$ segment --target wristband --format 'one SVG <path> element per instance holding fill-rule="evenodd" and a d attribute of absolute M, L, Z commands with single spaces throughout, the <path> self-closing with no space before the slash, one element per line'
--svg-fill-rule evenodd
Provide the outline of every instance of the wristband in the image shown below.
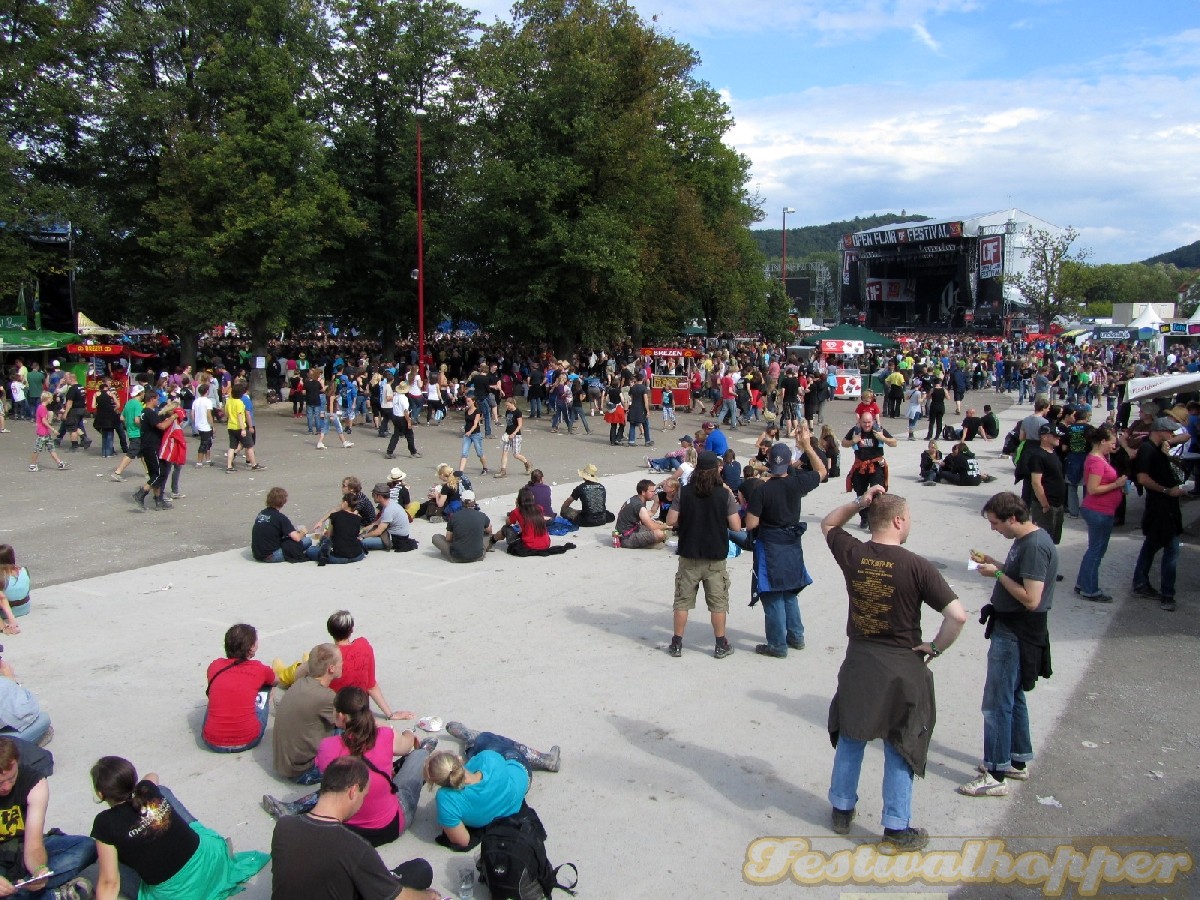
<path fill-rule="evenodd" d="M 930 641 L 930 646 L 931 650 L 930 655 L 931 657 L 936 658 L 942 655 L 942 651 L 938 649 L 934 641 Z"/>
<path fill-rule="evenodd" d="M 1004 573 L 1000 570 L 995 571 L 995 578 L 998 582 L 1001 579 Z"/>

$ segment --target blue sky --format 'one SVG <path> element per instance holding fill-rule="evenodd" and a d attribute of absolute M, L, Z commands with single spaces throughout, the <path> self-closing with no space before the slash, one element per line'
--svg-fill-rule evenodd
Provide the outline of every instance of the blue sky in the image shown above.
<path fill-rule="evenodd" d="M 695 48 L 703 59 L 697 75 L 723 94 L 737 121 L 727 140 L 752 161 L 751 188 L 761 199 L 768 226 L 780 227 L 782 206 L 791 206 L 790 227 L 903 210 L 942 218 L 1017 207 L 1061 226 L 1075 226 L 1095 262 L 1131 262 L 1200 240 L 1200 4 L 1195 0 L 1089 0 L 635 0 L 634 7 L 658 28 Z M 485 18 L 504 13 L 507 3 L 479 3 Z"/>

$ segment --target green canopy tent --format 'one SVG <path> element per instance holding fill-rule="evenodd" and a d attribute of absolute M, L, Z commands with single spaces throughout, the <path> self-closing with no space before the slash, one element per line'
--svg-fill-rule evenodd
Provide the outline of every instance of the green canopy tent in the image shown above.
<path fill-rule="evenodd" d="M 0 352 L 11 352 L 52 350 L 57 349 L 69 343 L 76 342 L 80 339 L 76 334 L 39 330 L 6 329 L 0 331 Z"/>
<path fill-rule="evenodd" d="M 808 335 L 802 340 L 802 344 L 810 346 L 818 346 L 822 340 L 858 340 L 863 342 L 865 347 L 887 349 L 899 347 L 898 342 L 893 339 L 861 326 L 850 324 L 843 324 L 819 333 Z"/>

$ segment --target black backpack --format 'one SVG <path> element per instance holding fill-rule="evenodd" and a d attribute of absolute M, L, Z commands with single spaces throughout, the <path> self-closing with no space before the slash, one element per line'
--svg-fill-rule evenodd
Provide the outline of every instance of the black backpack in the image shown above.
<path fill-rule="evenodd" d="M 494 821 L 485 828 L 480 844 L 481 856 L 478 865 L 481 881 L 487 885 L 491 896 L 497 900 L 546 900 L 556 887 L 574 896 L 578 880 L 576 867 L 571 862 L 553 868 L 547 858 L 545 847 L 546 832 L 536 812 L 524 802 L 517 813 Z M 568 886 L 558 882 L 558 870 L 569 865 L 576 877 Z"/>

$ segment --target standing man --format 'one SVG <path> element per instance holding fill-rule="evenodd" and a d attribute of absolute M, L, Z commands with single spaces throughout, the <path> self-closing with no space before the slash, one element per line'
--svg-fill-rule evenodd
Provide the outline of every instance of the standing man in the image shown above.
<path fill-rule="evenodd" d="M 646 383 L 645 370 L 639 368 L 636 374 L 634 382 L 629 390 L 630 396 L 630 404 L 628 412 L 629 432 L 627 445 L 633 447 L 636 443 L 636 434 L 639 426 L 643 429 L 644 446 L 649 447 L 655 445 L 650 436 L 649 417 L 650 390 Z M 734 422 L 736 426 L 736 411 Z"/>
<path fill-rule="evenodd" d="M 667 528 L 676 528 L 679 536 L 678 561 L 673 608 L 673 636 L 667 651 L 673 657 L 681 657 L 683 637 L 689 613 L 695 606 L 699 585 L 703 584 L 715 640 L 714 656 L 720 660 L 735 652 L 725 634 L 729 600 L 729 577 L 727 572 L 728 530 L 740 530 L 741 523 L 736 499 L 721 480 L 719 456 L 706 449 L 699 454 L 696 470 L 667 515 Z"/>
<path fill-rule="evenodd" d="M 757 645 L 756 654 L 785 659 L 789 649 L 804 650 L 804 629 L 798 602 L 798 593 L 812 582 L 804 563 L 802 538 L 808 526 L 800 520 L 802 498 L 820 485 L 826 474 L 826 466 L 813 445 L 807 422 L 802 420 L 797 426 L 796 443 L 809 462 L 808 469 L 793 468 L 790 448 L 783 442 L 772 445 L 767 458 L 768 478 L 750 497 L 745 524 L 747 531 L 755 531 L 754 564 L 752 575 L 752 600 L 761 600 L 765 619 L 766 643 Z"/>
<path fill-rule="evenodd" d="M 729 415 L 729 424 L 730 430 L 736 430 L 738 425 L 738 412 L 736 402 L 736 381 L 734 377 L 735 367 L 729 367 L 719 379 L 719 385 L 721 404 L 717 417 L 717 422 L 724 425 L 725 415 Z"/>
<path fill-rule="evenodd" d="M 800 404 L 800 384 L 796 367 L 792 365 L 787 365 L 784 376 L 779 382 L 779 386 L 782 396 L 781 400 L 782 412 L 780 419 L 781 434 L 786 437 L 793 436 L 799 416 Z"/>
<path fill-rule="evenodd" d="M 1056 544 L 1032 519 L 1023 501 L 1011 492 L 1000 492 L 988 500 L 982 511 L 992 530 L 1014 541 L 1002 566 L 996 559 L 976 551 L 970 551 L 982 578 L 995 579 L 990 604 L 981 611 L 981 621 L 986 622 L 985 637 L 990 639 L 983 699 L 984 737 L 984 756 L 978 777 L 956 789 L 962 794 L 976 797 L 1008 795 L 1007 779 L 1024 780 L 1029 777 L 1028 762 L 1034 757 L 1025 692 L 1033 689 L 1036 678 L 1051 676 L 1047 618 L 1052 604 L 1058 564 Z"/>
<path fill-rule="evenodd" d="M 307 434 L 311 435 L 318 433 L 319 419 L 325 399 L 323 386 L 320 379 L 320 369 L 316 368 L 307 368 L 307 376 L 304 382 Z M 307 367 L 307 362 L 301 353 L 300 363 Z"/>
<path fill-rule="evenodd" d="M 407 381 L 399 380 L 393 386 L 391 415 L 393 430 L 385 455 L 385 459 L 395 459 L 394 452 L 402 435 L 405 439 L 411 458 L 420 458 L 421 454 L 417 452 L 412 424 L 408 393 L 409 385 Z"/>
<path fill-rule="evenodd" d="M 906 382 L 904 374 L 892 365 L 892 370 L 884 380 L 886 386 L 885 401 L 885 415 L 890 418 L 896 418 L 900 416 L 900 409 L 904 396 L 904 390 Z"/>
<path fill-rule="evenodd" d="M 246 461 L 250 466 L 251 470 L 258 471 L 263 470 L 267 467 L 257 463 L 255 452 L 256 440 L 256 428 L 253 401 L 249 391 L 248 384 L 245 380 L 239 380 L 233 384 L 233 391 L 240 399 L 243 405 L 247 427 L 247 433 L 241 444 L 244 451 Z"/>
<path fill-rule="evenodd" d="M 1038 429 L 1038 445 L 1026 448 L 1021 458 L 1021 469 L 1028 473 L 1022 493 L 1022 499 L 1032 514 L 1032 523 L 1046 530 L 1056 546 L 1060 542 L 1067 496 L 1067 487 L 1061 458 L 1057 452 L 1061 438 L 1057 425 L 1045 424 Z"/>
<path fill-rule="evenodd" d="M 886 491 L 888 484 L 888 470 L 884 454 L 884 446 L 897 447 L 897 441 L 887 430 L 878 425 L 873 414 L 869 412 L 864 412 L 859 415 L 857 424 L 848 431 L 841 446 L 854 449 L 854 462 L 847 473 L 845 490 L 852 491 L 859 497 L 863 497 L 872 485 L 881 485 Z M 868 530 L 868 517 L 865 504 L 860 510 L 860 528 Z"/>
<path fill-rule="evenodd" d="M 139 383 L 133 383 L 121 414 L 127 438 L 126 451 L 117 468 L 110 476 L 111 480 L 119 483 L 123 481 L 123 472 L 133 461 L 141 456 L 141 420 L 145 408 L 143 403 L 144 387 Z"/>
<path fill-rule="evenodd" d="M 76 375 L 68 370 L 64 377 L 67 387 L 63 395 L 61 415 L 64 421 L 64 428 L 69 434 L 71 442 L 70 447 L 71 452 L 75 452 L 81 442 L 85 450 L 91 446 L 92 442 L 83 430 L 83 418 L 86 412 L 86 403 L 84 394 L 78 383 Z"/>
<path fill-rule="evenodd" d="M 161 447 L 162 433 L 171 426 L 174 420 L 174 412 L 177 407 L 176 401 L 170 400 L 160 409 L 160 399 L 157 391 L 151 391 L 145 398 L 145 407 L 142 413 L 140 426 L 141 432 L 140 451 L 148 482 L 133 495 L 133 499 L 139 506 L 143 506 L 147 496 L 153 493 L 157 509 L 163 508 L 162 488 L 159 477 L 161 471 L 159 454 Z"/>
<path fill-rule="evenodd" d="M 920 850 L 929 842 L 926 830 L 911 825 L 913 775 L 924 776 L 929 744 L 936 718 L 933 678 L 928 666 L 955 642 L 967 618 L 964 608 L 938 570 L 929 561 L 903 548 L 912 527 L 908 502 L 875 484 L 862 496 L 830 512 L 820 524 L 827 543 L 844 577 L 849 599 L 847 652 L 838 677 L 838 689 L 829 709 L 829 730 L 836 749 L 829 794 L 833 832 L 847 835 L 855 813 L 859 776 L 866 743 L 875 739 L 884 741 L 883 816 L 884 840 L 896 853 Z M 844 530 L 845 524 L 865 507 L 870 518 L 871 540 L 863 544 Z M 922 603 L 942 614 L 942 621 L 934 639 L 922 641 L 921 616 Z"/>
<path fill-rule="evenodd" d="M 272 876 L 272 899 L 287 900 L 303 896 L 352 897 L 367 900 L 439 900 L 442 893 L 431 889 L 433 874 L 431 865 L 424 859 L 412 859 L 389 871 L 371 843 L 342 825 L 360 810 L 368 790 L 370 771 L 361 757 L 347 756 L 332 760 L 323 775 L 316 807 L 304 814 L 278 817 L 271 842 Z"/>
<path fill-rule="evenodd" d="M 244 387 L 244 382 L 238 381 L 232 385 L 225 407 L 227 419 L 226 423 L 228 438 L 225 472 L 232 473 L 236 471 L 233 464 L 236 452 L 239 448 L 247 447 L 250 440 L 249 424 L 245 405 L 241 398 Z M 247 450 L 247 461 L 249 461 L 249 450 Z"/>
<path fill-rule="evenodd" d="M 1165 611 L 1176 611 L 1175 592 L 1176 568 L 1180 550 L 1180 535 L 1183 530 L 1180 502 L 1183 479 L 1167 452 L 1170 440 L 1178 429 L 1178 424 L 1172 417 L 1162 416 L 1153 420 L 1149 437 L 1138 447 L 1133 466 L 1137 483 L 1147 492 L 1142 523 L 1144 538 L 1133 572 L 1133 594 L 1160 599 L 1160 608 Z M 1156 591 L 1150 583 L 1150 570 L 1158 550 L 1162 550 L 1160 590 Z"/>
<path fill-rule="evenodd" d="M 209 395 L 211 383 L 206 382 L 200 384 L 197 390 L 197 396 L 192 405 L 193 427 L 200 441 L 196 459 L 196 468 L 211 464 L 211 451 L 213 443 L 214 429 L 213 405 Z"/>
<path fill-rule="evenodd" d="M 523 418 L 514 397 L 508 397 L 505 402 L 505 430 L 502 440 L 502 453 L 500 471 L 494 476 L 499 479 L 507 476 L 507 463 L 510 450 L 514 458 L 522 462 L 527 475 L 532 468 L 528 459 L 521 453 L 523 438 L 522 432 L 523 424 Z"/>
<path fill-rule="evenodd" d="M 636 484 L 636 493 L 619 509 L 614 526 L 615 544 L 620 547 L 628 549 L 652 548 L 666 541 L 669 532 L 662 524 L 653 518 L 648 505 L 653 501 L 656 489 L 653 480 L 643 479 Z"/>

